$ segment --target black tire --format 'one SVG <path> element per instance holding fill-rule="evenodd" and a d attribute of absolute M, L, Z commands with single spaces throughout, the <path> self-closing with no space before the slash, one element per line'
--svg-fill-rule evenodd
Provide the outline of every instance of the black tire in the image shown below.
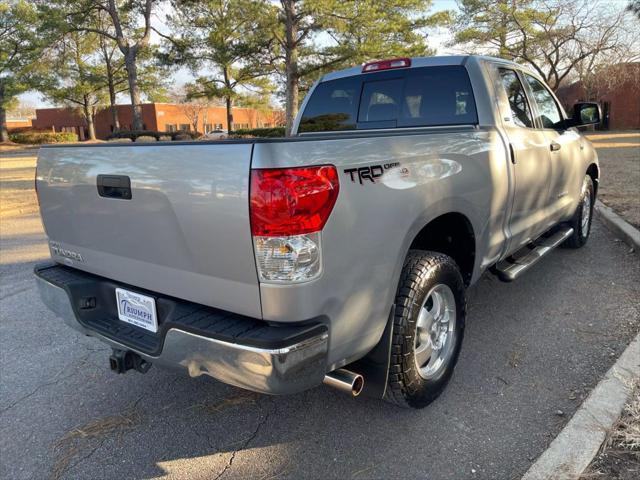
<path fill-rule="evenodd" d="M 595 198 L 593 181 L 589 175 L 586 175 L 583 181 L 579 203 L 573 216 L 569 224 L 574 230 L 572 235 L 564 242 L 563 247 L 578 249 L 586 244 L 591 232 L 591 228 Z M 588 195 L 588 214 L 589 216 L 586 225 L 583 221 L 583 213 L 585 210 L 585 200 Z"/>
<path fill-rule="evenodd" d="M 423 408 L 435 400 L 445 388 L 453 373 L 459 354 L 463 338 L 466 314 L 466 299 L 464 282 L 458 266 L 453 259 L 446 255 L 434 252 L 415 250 L 410 250 L 405 261 L 397 291 L 392 340 L 389 377 L 385 396 L 385 400 L 405 408 Z M 448 286 L 455 301 L 455 323 L 451 331 L 455 334 L 451 339 L 448 361 L 442 363 L 442 367 L 430 378 L 424 378 L 416 361 L 417 337 L 417 324 L 419 313 L 427 300 L 426 296 L 440 285 Z"/>

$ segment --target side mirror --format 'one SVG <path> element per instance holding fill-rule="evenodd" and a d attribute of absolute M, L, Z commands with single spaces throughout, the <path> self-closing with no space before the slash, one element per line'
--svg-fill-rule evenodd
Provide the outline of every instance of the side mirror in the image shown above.
<path fill-rule="evenodd" d="M 601 108 L 599 104 L 594 102 L 581 102 L 575 104 L 573 114 L 571 121 L 572 126 L 577 126 L 596 125 L 601 123 L 602 119 Z"/>

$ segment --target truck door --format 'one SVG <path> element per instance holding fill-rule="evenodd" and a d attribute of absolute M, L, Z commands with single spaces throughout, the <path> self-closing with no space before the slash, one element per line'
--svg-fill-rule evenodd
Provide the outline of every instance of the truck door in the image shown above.
<path fill-rule="evenodd" d="M 499 66 L 497 70 L 497 80 L 496 84 L 500 118 L 508 140 L 514 181 L 511 212 L 508 224 L 508 235 L 510 239 L 506 252 L 510 253 L 542 234 L 549 226 L 547 212 L 549 193 L 549 184 L 551 172 L 549 142 L 542 130 L 536 128 L 530 103 L 520 78 L 515 69 Z"/>
<path fill-rule="evenodd" d="M 542 130 L 549 145 L 550 158 L 549 214 L 551 220 L 555 223 L 568 218 L 572 215 L 577 205 L 585 172 L 581 170 L 582 166 L 580 159 L 584 141 L 574 128 L 567 129 L 563 127 L 564 113 L 551 92 L 541 81 L 531 75 L 524 73 L 525 83 L 528 88 L 536 125 Z"/>

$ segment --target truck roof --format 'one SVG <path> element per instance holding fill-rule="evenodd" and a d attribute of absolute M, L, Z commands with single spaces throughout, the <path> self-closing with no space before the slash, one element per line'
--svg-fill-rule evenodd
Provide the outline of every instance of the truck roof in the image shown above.
<path fill-rule="evenodd" d="M 516 63 L 505 59 L 490 56 L 472 55 L 448 55 L 450 56 L 411 57 L 411 66 L 408 68 L 415 68 L 431 66 L 442 66 L 463 65 L 470 61 L 485 61 L 498 62 L 522 68 L 522 65 Z M 358 75 L 362 75 L 362 64 L 349 68 L 329 73 L 323 76 L 320 80 L 321 82 Z"/>

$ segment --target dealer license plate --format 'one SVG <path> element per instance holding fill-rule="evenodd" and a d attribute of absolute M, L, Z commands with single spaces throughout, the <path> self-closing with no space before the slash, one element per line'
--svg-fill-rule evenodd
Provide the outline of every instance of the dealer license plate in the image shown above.
<path fill-rule="evenodd" d="M 118 316 L 121 321 L 140 327 L 155 333 L 158 329 L 156 307 L 154 298 L 124 289 L 116 288 L 116 296 L 118 312 Z"/>

